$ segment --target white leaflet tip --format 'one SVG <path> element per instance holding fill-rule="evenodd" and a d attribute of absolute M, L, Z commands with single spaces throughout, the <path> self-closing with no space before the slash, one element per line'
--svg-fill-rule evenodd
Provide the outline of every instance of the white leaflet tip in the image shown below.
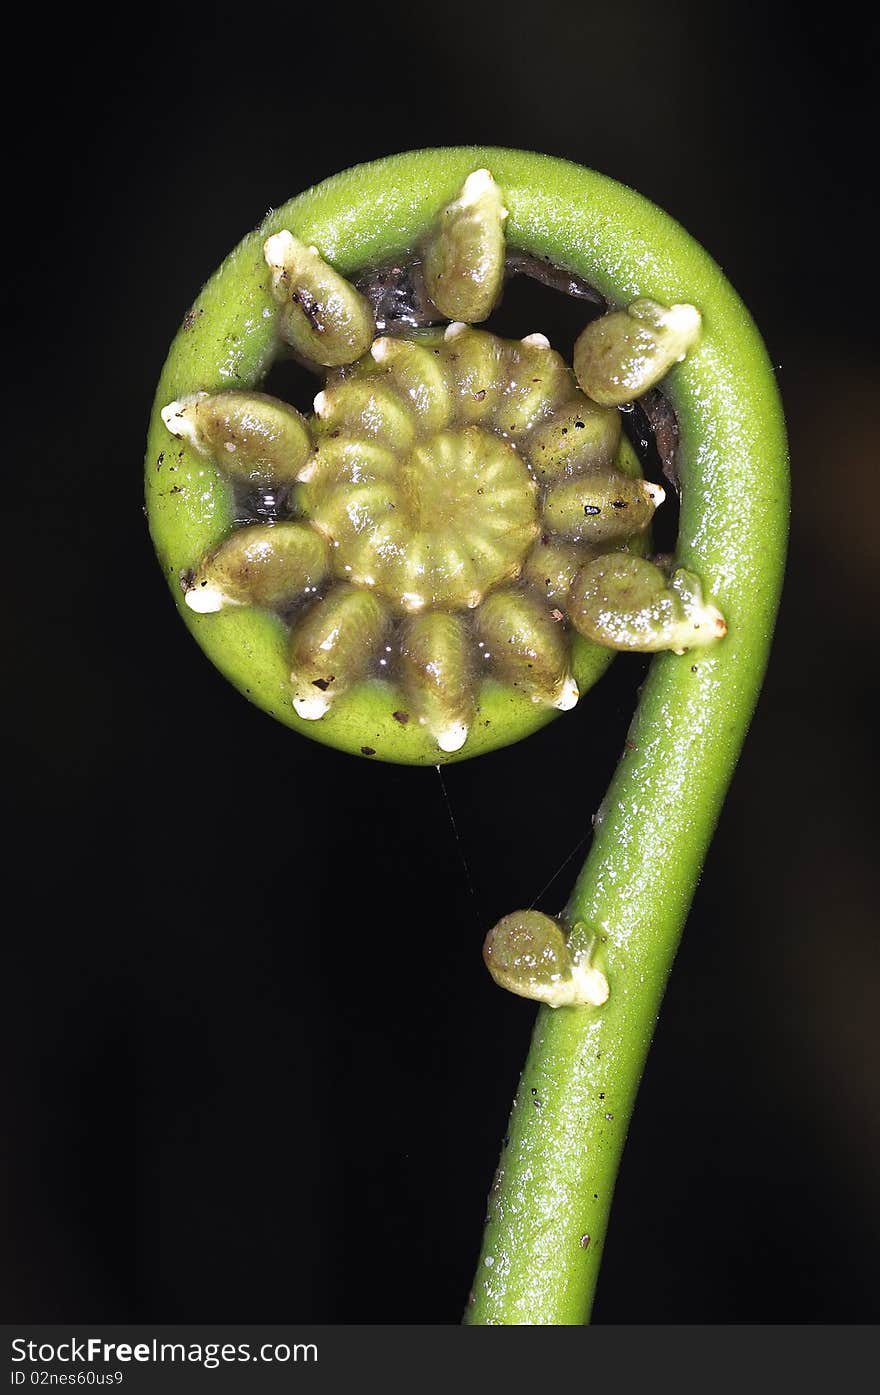
<path fill-rule="evenodd" d="M 488 190 L 494 186 L 494 181 L 490 171 L 484 168 L 472 172 L 466 179 L 462 188 L 460 198 L 461 203 L 466 204 L 476 202 Z"/>
<path fill-rule="evenodd" d="M 284 270 L 287 262 L 295 249 L 295 240 L 290 232 L 285 229 L 269 236 L 266 240 L 263 247 L 264 258 L 270 267 L 277 270 Z"/>
<path fill-rule="evenodd" d="M 461 749 L 467 739 L 468 727 L 463 723 L 453 723 L 448 727 L 436 733 L 436 739 L 439 749 L 447 753 L 452 753 Z"/>
<path fill-rule="evenodd" d="M 204 392 L 199 392 L 182 399 L 173 401 L 162 408 L 160 413 L 163 423 L 171 434 L 187 441 L 194 446 L 198 446 L 194 417 L 190 409 L 209 395 Z"/>
<path fill-rule="evenodd" d="M 185 601 L 189 608 L 196 613 L 207 614 L 219 612 L 226 605 L 230 603 L 220 589 L 209 584 L 197 584 L 185 593 Z"/>
<path fill-rule="evenodd" d="M 325 692 L 313 687 L 311 691 L 300 691 L 293 698 L 293 706 L 298 715 L 305 720 L 318 720 L 325 715 L 330 705 L 330 699 Z"/>
<path fill-rule="evenodd" d="M 598 1007 L 603 1005 L 607 1002 L 610 995 L 608 980 L 600 970 L 590 967 L 582 967 L 576 963 L 573 967 L 572 974 L 576 990 L 576 996 L 574 1001 L 578 1004 Z"/>
<path fill-rule="evenodd" d="M 667 316 L 667 325 L 683 336 L 691 337 L 697 333 L 701 326 L 701 314 L 696 307 L 690 304 L 675 304 L 668 309 Z"/>
<path fill-rule="evenodd" d="M 552 705 L 561 711 L 568 711 L 575 707 L 579 699 L 579 691 L 573 676 L 567 677 L 559 694 Z"/>

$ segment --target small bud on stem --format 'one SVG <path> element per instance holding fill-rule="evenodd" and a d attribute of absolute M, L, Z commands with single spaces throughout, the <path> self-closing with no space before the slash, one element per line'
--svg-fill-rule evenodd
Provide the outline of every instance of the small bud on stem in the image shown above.
<path fill-rule="evenodd" d="M 558 923 L 542 913 L 532 910 L 513 912 L 502 919 L 487 935 L 483 950 L 484 960 L 495 982 L 509 991 L 555 1008 L 577 1006 L 601 1007 L 609 999 L 609 985 L 605 974 L 591 963 L 592 947 L 572 952 Z"/>
<path fill-rule="evenodd" d="M 689 649 L 708 645 L 726 635 L 727 624 L 718 608 L 704 600 L 700 578 L 682 568 L 675 571 L 670 580 L 659 567 L 638 556 L 615 553 L 597 558 L 583 567 L 574 580 L 569 596 L 569 615 L 576 629 L 588 639 L 611 648 L 643 652 L 670 650 L 680 654 Z"/>
<path fill-rule="evenodd" d="M 264 244 L 264 256 L 272 272 L 272 289 L 274 297 L 281 307 L 280 330 L 282 337 L 300 354 L 318 364 L 329 367 L 352 363 L 367 351 L 375 333 L 375 323 L 370 303 L 350 283 L 321 258 L 317 251 L 284 230 L 269 237 Z"/>

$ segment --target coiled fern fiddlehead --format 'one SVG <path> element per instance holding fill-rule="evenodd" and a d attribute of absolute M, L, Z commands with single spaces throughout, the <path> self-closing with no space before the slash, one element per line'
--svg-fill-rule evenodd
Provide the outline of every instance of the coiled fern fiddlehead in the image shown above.
<path fill-rule="evenodd" d="M 704 857 L 760 688 L 778 603 L 787 528 L 787 461 L 784 428 L 771 366 L 746 309 L 708 256 L 669 218 L 636 194 L 589 170 L 537 155 L 482 147 L 400 155 L 335 177 L 276 211 L 231 254 L 187 316 L 160 379 L 147 454 L 148 503 L 154 540 L 184 613 L 206 651 L 239 687 L 285 722 L 350 751 L 424 764 L 471 755 L 524 735 L 596 680 L 614 647 L 657 648 L 617 773 L 595 820 L 594 843 L 563 915 L 569 936 L 512 918 L 489 938 L 486 957 L 501 982 L 558 1006 L 541 1007 L 489 1204 L 488 1225 L 465 1320 L 478 1323 L 583 1323 L 589 1316 L 618 1162 L 663 990 Z M 663 384 L 680 432 L 676 463 L 682 505 L 673 579 L 652 611 L 665 579 L 639 558 L 646 525 L 659 497 L 619 455 L 560 472 L 587 520 L 620 504 L 646 515 L 609 540 L 567 524 L 571 503 L 535 475 L 537 417 L 494 424 L 513 446 L 523 429 L 531 482 L 508 452 L 475 437 L 457 398 L 458 443 L 445 440 L 442 391 L 417 399 L 416 411 L 438 411 L 429 448 L 382 398 L 373 370 L 397 372 L 394 388 L 405 401 L 407 366 L 394 339 L 376 348 L 368 303 L 342 279 L 422 253 L 425 279 L 441 317 L 479 321 L 497 293 L 499 229 L 510 247 L 581 277 L 635 322 L 697 307 L 703 320 L 698 344 L 685 312 L 688 353 Z M 478 569 L 445 565 L 452 535 L 480 512 L 479 499 L 463 497 L 459 514 L 442 515 L 443 535 L 421 530 L 421 565 L 394 562 L 393 512 L 407 499 L 410 519 L 421 515 L 426 480 L 445 470 L 456 498 L 457 474 L 488 454 L 510 556 L 481 534 L 471 542 Z M 529 573 L 529 547 L 542 545 L 532 496 L 542 500 L 541 528 L 559 518 L 549 545 L 583 547 L 566 617 L 594 643 L 577 639 L 570 660 L 530 627 L 542 625 L 507 581 Z M 233 395 L 254 393 L 278 352 L 279 334 L 295 351 L 329 366 L 311 439 L 298 440 L 299 420 L 258 420 L 259 447 Z M 263 481 L 262 501 L 284 496 L 286 513 L 269 519 L 271 549 L 229 557 L 222 552 L 240 500 L 234 467 L 216 456 L 242 448 Z M 520 406 L 535 381 L 547 419 L 571 406 L 573 386 L 553 387 L 557 367 L 533 346 L 491 351 L 511 356 Z M 519 660 L 475 688 L 463 639 L 469 607 L 490 648 L 519 635 Z M 370 476 L 333 456 L 363 392 L 359 423 L 377 420 Z M 282 536 L 299 604 L 336 576 L 330 591 L 289 632 L 288 595 L 274 589 Z M 711 622 L 722 641 L 695 649 L 674 627 L 654 642 L 673 605 L 674 617 Z M 398 654 L 397 682 L 412 699 L 414 722 L 377 677 L 378 654 Z M 602 353 L 601 332 L 574 367 L 603 410 L 594 371 Z M 495 179 L 489 191 L 481 173 L 475 197 L 497 203 L 472 227 L 466 180 L 487 168 Z M 628 483 L 620 498 L 578 494 L 584 476 Z M 469 301 L 456 258 L 485 268 Z M 632 594 L 638 620 L 648 614 L 649 642 L 629 641 Z M 199 404 L 229 393 L 209 422 Z M 556 987 L 549 993 L 532 970 L 539 959 Z M 414 348 L 444 357 L 442 345 L 430 336 Z M 314 657 L 335 643 L 333 673 Z M 320 309 L 340 305 L 329 334 Z M 619 339 L 613 357 L 627 396 Z M 192 593 L 197 585 L 214 597 L 201 604 Z M 431 585 L 414 593 L 412 575 Z"/>

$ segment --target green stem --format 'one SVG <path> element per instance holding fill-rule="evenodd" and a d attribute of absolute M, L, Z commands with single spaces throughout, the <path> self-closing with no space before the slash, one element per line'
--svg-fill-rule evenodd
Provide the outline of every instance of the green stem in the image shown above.
<path fill-rule="evenodd" d="M 679 269 L 684 297 L 702 309 L 706 333 L 700 351 L 670 378 L 668 387 L 681 427 L 682 513 L 676 560 L 702 577 L 729 622 L 728 638 L 707 651 L 655 657 L 619 767 L 597 818 L 594 844 L 569 902 L 568 916 L 602 930 L 610 998 L 603 1009 L 541 1009 L 514 1107 L 508 1138 L 490 1198 L 490 1216 L 466 1321 L 473 1323 L 581 1323 L 589 1318 L 619 1160 L 665 985 L 709 842 L 757 699 L 772 635 L 784 562 L 788 507 L 785 433 L 773 375 L 756 330 L 732 289 L 680 229 L 667 223 L 661 239 L 646 238 L 642 256 Z"/>

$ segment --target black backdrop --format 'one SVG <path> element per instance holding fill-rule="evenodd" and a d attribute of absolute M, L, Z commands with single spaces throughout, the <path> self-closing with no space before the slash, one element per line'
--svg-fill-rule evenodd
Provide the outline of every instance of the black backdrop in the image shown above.
<path fill-rule="evenodd" d="M 796 504 L 789 581 L 769 681 L 704 874 L 666 1002 L 623 1163 L 595 1315 L 598 1322 L 862 1321 L 877 1318 L 878 1003 L 871 658 L 876 488 L 875 163 L 867 142 L 876 42 L 841 6 L 814 20 L 800 7 L 584 5 L 412 7 L 394 0 L 373 11 L 144 8 L 100 22 L 86 12 L 21 30 L 9 66 L 24 81 L 7 114 L 7 535 L 15 558 L 6 573 L 8 859 L 3 1070 L 10 1229 L 1 1264 L 6 1321 L 457 1321 L 470 1283 L 487 1189 L 532 1020 L 532 1007 L 495 990 L 479 962 L 482 933 L 502 913 L 533 898 L 588 827 L 620 748 L 642 668 L 623 659 L 576 713 L 522 745 L 448 771 L 446 784 L 476 891 L 471 895 L 437 775 L 348 759 L 296 737 L 250 706 L 211 669 L 174 614 L 141 515 L 141 456 L 151 397 L 168 342 L 201 283 L 266 208 L 346 165 L 405 148 L 479 141 L 546 150 L 593 166 L 638 188 L 681 220 L 721 263 L 764 329 L 790 415 Z M 574 863 L 539 902 L 551 911 L 564 901 Z"/>

